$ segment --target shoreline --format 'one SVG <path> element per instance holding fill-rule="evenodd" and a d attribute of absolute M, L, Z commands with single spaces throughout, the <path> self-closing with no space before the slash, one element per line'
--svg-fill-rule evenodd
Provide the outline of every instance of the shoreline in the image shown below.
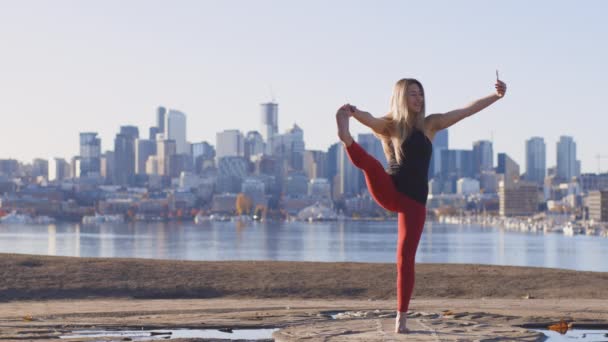
<path fill-rule="evenodd" d="M 23 254 L 0 254 L 0 301 L 26 299 L 59 299 L 99 297 L 158 298 L 221 298 L 225 297 L 278 298 L 282 297 L 311 298 L 390 299 L 395 297 L 396 265 L 391 263 L 268 261 L 201 261 L 44 256 Z M 418 263 L 416 267 L 416 285 L 413 298 L 522 298 L 528 296 L 536 298 L 571 298 L 574 293 L 576 298 L 589 298 L 608 299 L 608 272 L 579 271 L 549 268 L 464 264 L 436 264 Z"/>
<path fill-rule="evenodd" d="M 396 268 L 394 264 L 257 261 L 186 261 L 38 256 L 21 254 L 0 254 L 0 339 L 43 341 L 84 330 L 194 329 L 277 329 L 267 341 L 343 341 L 347 340 L 370 341 L 436 341 L 436 335 L 447 341 L 499 338 L 503 340 L 544 341 L 544 334 L 530 330 L 530 325 L 541 326 L 564 319 L 580 326 L 592 325 L 608 327 L 608 273 L 525 267 L 455 264 L 416 264 L 416 288 L 408 314 L 408 327 L 414 331 L 408 335 L 394 334 Z M 217 341 L 217 339 L 186 338 L 175 341 Z M 331 319 L 329 312 L 342 312 L 342 319 Z M 78 338 L 77 341 L 92 341 L 100 338 Z"/>

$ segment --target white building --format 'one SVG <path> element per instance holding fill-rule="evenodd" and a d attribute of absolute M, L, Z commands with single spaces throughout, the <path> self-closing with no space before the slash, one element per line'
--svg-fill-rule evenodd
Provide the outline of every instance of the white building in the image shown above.
<path fill-rule="evenodd" d="M 457 181 L 457 194 L 464 195 L 476 194 L 480 192 L 480 182 L 474 179 L 468 178 L 462 178 Z"/>
<path fill-rule="evenodd" d="M 273 102 L 267 103 L 261 103 L 261 134 L 263 138 L 266 143 L 266 153 L 272 156 L 272 149 L 274 136 L 278 134 L 278 104 Z"/>
<path fill-rule="evenodd" d="M 167 114 L 166 118 L 165 127 L 165 138 L 169 140 L 174 140 L 176 143 L 176 154 L 190 154 L 190 149 L 187 143 L 186 130 L 186 115 L 181 112 L 176 110 L 170 109 Z"/>
<path fill-rule="evenodd" d="M 244 157 L 244 138 L 242 133 L 238 130 L 225 130 L 216 134 L 216 161 L 218 161 L 224 157 Z"/>

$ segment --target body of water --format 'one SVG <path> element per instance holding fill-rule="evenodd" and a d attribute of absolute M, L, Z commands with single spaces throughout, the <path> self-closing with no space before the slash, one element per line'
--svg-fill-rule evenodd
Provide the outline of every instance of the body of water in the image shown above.
<path fill-rule="evenodd" d="M 356 221 L 322 223 L 286 222 L 245 223 L 239 222 L 212 222 L 201 225 L 190 223 L 138 223 L 87 225 L 64 223 L 48 225 L 0 225 L 0 252 L 64 256 L 142 258 L 192 260 L 250 260 L 382 262 L 395 262 L 397 230 L 395 221 L 376 222 Z M 557 233 L 531 233 L 515 232 L 475 225 L 455 225 L 427 222 L 418 248 L 417 263 L 467 263 L 545 267 L 608 272 L 608 264 L 604 261 L 608 253 L 608 239 L 595 236 L 567 236 Z"/>

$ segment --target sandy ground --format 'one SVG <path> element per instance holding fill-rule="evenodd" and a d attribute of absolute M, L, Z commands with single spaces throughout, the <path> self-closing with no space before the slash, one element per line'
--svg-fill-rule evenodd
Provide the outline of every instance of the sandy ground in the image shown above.
<path fill-rule="evenodd" d="M 72 331 L 84 329 L 160 329 L 273 328 L 275 341 L 476 341 L 542 341 L 544 336 L 526 328 L 546 325 L 564 319 L 580 327 L 608 323 L 608 274 L 549 269 L 447 264 L 419 264 L 416 271 L 417 283 L 408 322 L 409 335 L 393 334 L 395 300 L 394 296 L 395 272 L 392 264 L 259 262 L 196 262 L 129 259 L 98 259 L 32 256 L 2 254 L 0 260 L 0 341 L 48 340 L 69 335 Z"/>

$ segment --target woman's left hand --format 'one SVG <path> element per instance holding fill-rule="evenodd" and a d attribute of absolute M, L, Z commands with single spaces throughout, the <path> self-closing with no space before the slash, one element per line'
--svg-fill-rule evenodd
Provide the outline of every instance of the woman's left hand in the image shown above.
<path fill-rule="evenodd" d="M 505 94 L 507 89 L 507 84 L 500 80 L 497 80 L 495 87 L 497 96 L 500 98 L 504 97 Z"/>

